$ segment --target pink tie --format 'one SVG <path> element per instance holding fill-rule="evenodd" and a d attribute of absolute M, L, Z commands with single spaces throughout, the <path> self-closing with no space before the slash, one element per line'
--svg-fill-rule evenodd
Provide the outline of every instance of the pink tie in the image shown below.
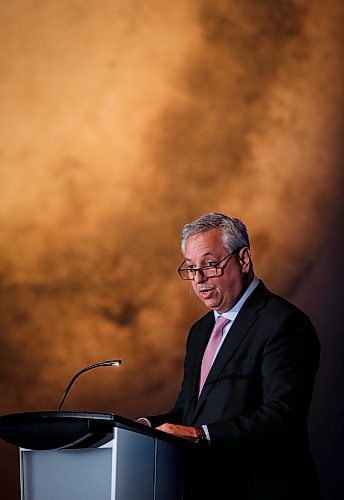
<path fill-rule="evenodd" d="M 204 352 L 201 368 L 200 380 L 199 391 L 199 396 L 201 392 L 205 381 L 208 375 L 214 360 L 215 355 L 220 343 L 222 339 L 222 332 L 225 326 L 230 320 L 220 315 L 217 319 L 212 332 L 206 348 Z"/>

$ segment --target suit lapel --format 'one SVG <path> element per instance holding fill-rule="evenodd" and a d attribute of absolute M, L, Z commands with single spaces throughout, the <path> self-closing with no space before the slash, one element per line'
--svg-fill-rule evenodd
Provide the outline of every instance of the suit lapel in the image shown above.
<path fill-rule="evenodd" d="M 234 321 L 223 343 L 211 369 L 195 408 L 193 416 L 193 420 L 196 418 L 213 385 L 212 381 L 216 381 L 226 365 L 234 355 L 237 349 L 250 330 L 258 317 L 258 310 L 262 307 L 265 300 L 265 295 L 267 290 L 261 282 L 245 303 Z M 199 381 L 199 373 L 205 345 L 202 344 L 202 350 L 200 355 L 199 366 L 197 367 L 198 371 L 195 378 Z M 209 339 L 211 328 L 206 338 Z M 199 387 L 195 387 L 196 393 Z"/>

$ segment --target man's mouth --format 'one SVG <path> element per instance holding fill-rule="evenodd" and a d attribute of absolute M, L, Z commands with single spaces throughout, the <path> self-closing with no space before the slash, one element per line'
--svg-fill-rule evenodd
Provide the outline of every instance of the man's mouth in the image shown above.
<path fill-rule="evenodd" d="M 198 290 L 199 295 L 204 298 L 209 298 L 214 290 L 213 286 L 208 288 L 203 288 Z"/>

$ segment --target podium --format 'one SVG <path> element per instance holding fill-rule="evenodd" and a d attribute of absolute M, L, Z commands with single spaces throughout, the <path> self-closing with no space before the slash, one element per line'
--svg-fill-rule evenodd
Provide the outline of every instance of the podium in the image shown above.
<path fill-rule="evenodd" d="M 117 415 L 101 413 L 49 412 L 28 412 L 0 416 L 0 438 L 15 446 L 19 447 L 21 500 L 183 500 L 185 491 L 184 458 L 191 444 L 184 440 L 150 428 Z"/>

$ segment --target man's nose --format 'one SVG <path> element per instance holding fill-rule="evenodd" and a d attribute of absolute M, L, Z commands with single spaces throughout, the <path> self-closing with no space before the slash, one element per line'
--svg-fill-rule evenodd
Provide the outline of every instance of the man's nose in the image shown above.
<path fill-rule="evenodd" d="M 197 269 L 195 273 L 195 277 L 194 279 L 195 283 L 201 283 L 207 280 L 207 279 L 201 269 Z"/>

